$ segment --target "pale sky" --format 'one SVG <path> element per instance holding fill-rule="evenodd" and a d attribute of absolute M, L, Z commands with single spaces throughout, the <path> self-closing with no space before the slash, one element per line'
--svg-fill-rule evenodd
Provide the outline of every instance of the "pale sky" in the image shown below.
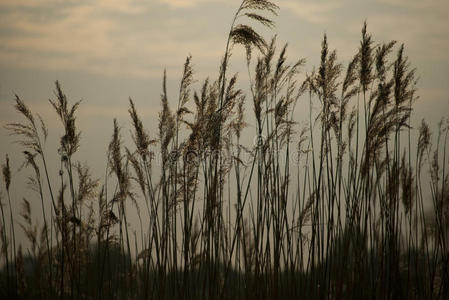
<path fill-rule="evenodd" d="M 53 80 L 59 79 L 71 97 L 86 99 L 86 104 L 101 108 L 103 115 L 123 110 L 121 105 L 114 105 L 126 101 L 128 96 L 137 97 L 136 101 L 154 98 L 152 104 L 157 105 L 162 72 L 166 67 L 169 79 L 178 80 L 183 61 L 188 54 L 193 55 L 197 79 L 201 80 L 208 76 L 215 76 L 233 13 L 239 4 L 237 0 L 21 0 L 0 0 L 0 104 L 2 120 L 7 119 L 10 111 L 5 103 L 10 103 L 13 93 L 17 93 L 29 101 L 36 102 L 51 96 Z M 448 97 L 449 51 L 449 2 L 445 0 L 384 0 L 370 1 L 348 0 L 333 1 L 311 0 L 277 0 L 280 9 L 279 16 L 275 20 L 278 28 L 266 33 L 267 38 L 277 32 L 280 41 L 290 43 L 289 58 L 306 58 L 308 63 L 306 68 L 310 70 L 319 58 L 320 41 L 324 32 L 328 34 L 330 46 L 337 49 L 340 58 L 345 62 L 357 50 L 362 22 L 367 19 L 369 29 L 378 43 L 393 39 L 406 44 L 406 50 L 421 79 L 419 86 L 421 97 L 441 108 L 437 103 Z M 234 56 L 237 66 L 241 57 Z M 107 103 L 107 111 L 103 111 L 103 105 Z M 432 112 L 427 105 L 425 111 Z"/>
<path fill-rule="evenodd" d="M 160 102 L 161 78 L 165 67 L 169 81 L 169 95 L 173 104 L 177 96 L 175 92 L 181 73 L 183 62 L 188 54 L 192 54 L 196 80 L 203 81 L 207 76 L 216 77 L 232 17 L 241 1 L 235 0 L 0 0 L 0 159 L 3 164 L 6 152 L 10 154 L 13 168 L 17 169 L 23 157 L 17 154 L 20 147 L 10 144 L 13 140 L 3 127 L 7 123 L 19 120 L 12 107 L 14 94 L 18 94 L 34 111 L 40 113 L 48 123 L 50 131 L 49 151 L 55 155 L 58 136 L 61 130 L 47 100 L 53 98 L 54 81 L 59 80 L 70 101 L 84 100 L 78 113 L 78 123 L 82 133 L 81 147 L 77 159 L 87 162 L 95 168 L 102 170 L 106 164 L 104 154 L 112 132 L 112 120 L 116 116 L 123 128 L 123 136 L 129 140 L 128 98 L 132 97 L 152 136 L 157 134 L 157 120 Z M 405 50 L 413 66 L 417 68 L 419 101 L 411 121 L 418 125 L 422 117 L 435 125 L 441 117 L 449 116 L 449 0 L 338 0 L 282 0 L 274 2 L 280 6 L 279 16 L 275 17 L 276 27 L 271 31 L 263 31 L 267 39 L 277 33 L 279 43 L 289 42 L 288 57 L 293 60 L 307 58 L 304 72 L 310 71 L 318 63 L 322 36 L 327 33 L 330 48 L 336 48 L 338 56 L 344 66 L 357 51 L 363 23 L 366 19 L 375 42 L 386 42 L 393 39 L 405 44 Z M 231 72 L 239 72 L 243 83 L 247 81 L 242 52 L 236 51 L 231 62 Z"/>

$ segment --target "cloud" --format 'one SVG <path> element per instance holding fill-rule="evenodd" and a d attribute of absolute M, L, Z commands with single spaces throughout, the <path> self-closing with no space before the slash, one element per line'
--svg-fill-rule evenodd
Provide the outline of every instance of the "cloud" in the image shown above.
<path fill-rule="evenodd" d="M 128 13 L 130 14 L 141 13 L 144 8 L 149 4 L 143 0 L 97 0 L 93 1 L 87 0 L 2 0 L 0 3 L 0 7 L 9 8 L 22 8 L 35 9 L 44 8 L 48 9 L 55 6 L 60 7 L 72 7 L 82 5 L 88 5 L 103 9 L 114 11 L 118 11 L 122 13 Z"/>
<path fill-rule="evenodd" d="M 159 0 L 160 2 L 169 6 L 173 8 L 184 8 L 193 7 L 198 5 L 202 3 L 212 3 L 225 2 L 222 0 Z"/>
<path fill-rule="evenodd" d="M 112 76 L 117 75 L 144 78 L 159 78 L 165 67 L 169 73 L 178 72 L 186 56 L 192 53 L 195 62 L 200 61 L 198 69 L 209 75 L 214 71 L 222 54 L 228 27 L 228 18 L 222 16 L 232 16 L 232 8 L 223 0 L 214 0 L 215 6 L 204 0 L 38 0 L 0 0 L 0 67 L 42 70 L 81 71 Z M 302 32 L 302 41 L 310 41 L 319 30 L 319 39 L 323 29 L 329 33 L 332 45 L 336 46 L 345 59 L 353 53 L 363 20 L 368 18 L 368 27 L 375 30 L 374 35 L 381 40 L 398 39 L 403 41 L 419 55 L 430 55 L 434 59 L 444 59 L 449 51 L 449 25 L 446 15 L 448 4 L 442 0 L 428 2 L 412 0 L 410 6 L 405 5 L 409 1 L 385 0 L 360 4 L 353 0 L 336 1 L 280 0 L 276 2 L 280 7 L 282 15 L 287 17 L 283 28 L 278 28 L 278 32 L 285 32 L 287 39 L 296 39 L 290 28 L 298 18 L 306 22 L 309 30 L 320 29 L 311 34 L 307 31 Z M 297 46 L 303 48 L 312 47 L 307 45 Z"/>
<path fill-rule="evenodd" d="M 51 4 L 55 4 L 62 1 L 54 0 L 2 0 L 0 3 L 0 7 L 22 7 L 33 8 L 40 7 Z"/>
<path fill-rule="evenodd" d="M 136 0 L 98 0 L 94 2 L 97 9 L 103 9 L 118 12 L 122 14 L 124 13 L 133 15 L 136 14 L 142 14 L 146 12 L 149 7 L 148 2 L 141 0 L 140 1 Z"/>
<path fill-rule="evenodd" d="M 172 7 L 179 8 L 191 7 L 196 5 L 204 1 L 202 0 L 159 0 L 163 3 L 168 5 Z"/>
<path fill-rule="evenodd" d="M 420 0 L 380 0 L 379 2 L 383 4 L 386 4 L 392 6 L 410 9 L 423 9 L 434 8 L 438 6 L 445 6 L 446 8 L 449 6 L 446 0 L 428 0 L 424 1 Z"/>
<path fill-rule="evenodd" d="M 196 34 L 203 26 L 199 17 L 197 21 L 178 18 L 160 6 L 155 7 L 142 0 L 111 0 L 83 1 L 70 5 L 54 0 L 46 0 L 38 5 L 34 3 L 25 9 L 22 5 L 29 5 L 24 1 L 15 4 L 11 1 L 7 2 L 8 12 L 0 12 L 0 66 L 19 68 L 54 70 L 76 70 L 108 75 L 116 74 L 142 78 L 159 78 L 164 68 L 178 70 L 189 53 L 206 60 L 217 62 L 222 52 L 217 43 L 210 43 L 217 40 L 216 35 L 200 35 Z"/>
<path fill-rule="evenodd" d="M 306 21 L 315 24 L 320 24 L 327 23 L 331 17 L 330 13 L 335 9 L 342 5 L 341 3 L 333 2 L 324 2 L 326 3 L 315 1 L 300 1 L 284 0 L 277 3 L 282 9 L 288 11 Z"/>

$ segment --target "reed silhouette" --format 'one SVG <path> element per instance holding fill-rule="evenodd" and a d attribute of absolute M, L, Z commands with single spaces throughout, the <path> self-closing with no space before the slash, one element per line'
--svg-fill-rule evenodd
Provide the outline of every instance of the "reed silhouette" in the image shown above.
<path fill-rule="evenodd" d="M 31 212 L 30 199 L 23 198 L 21 218 L 13 216 L 11 201 L 19 201 L 20 195 L 10 195 L 11 173 L 8 156 L 2 168 L 3 177 L 0 233 L 1 249 L 0 295 L 2 299 L 322 299 L 403 298 L 408 299 L 447 299 L 449 295 L 448 275 L 449 183 L 447 153 L 449 121 L 441 122 L 435 142 L 424 119 L 419 128 L 417 141 L 412 140 L 410 116 L 417 97 L 415 72 L 406 56 L 404 46 L 394 42 L 376 43 L 364 23 L 359 47 L 346 67 L 339 62 L 336 51 L 330 49 L 325 34 L 322 41 L 319 66 L 311 74 L 301 75 L 305 59 L 287 62 L 287 44 L 279 49 L 275 38 L 268 42 L 250 24 L 251 20 L 271 29 L 278 7 L 268 0 L 243 0 L 233 17 L 217 79 L 205 79 L 198 91 L 193 89 L 194 75 L 191 56 L 186 58 L 176 104 L 169 102 L 164 71 L 158 131 L 148 133 L 133 101 L 129 100 L 133 145 L 130 149 L 123 143 L 121 126 L 114 120 L 104 179 L 93 179 L 90 168 L 73 159 L 78 149 L 82 139 L 75 120 L 80 101 L 71 105 L 60 84 L 56 81 L 55 100 L 49 100 L 60 120 L 63 131 L 58 148 L 59 158 L 49 157 L 44 148 L 48 133 L 44 120 L 32 112 L 17 95 L 14 106 L 23 121 L 6 125 L 23 149 L 24 167 L 31 172 L 27 182 L 41 203 L 41 212 Z M 248 94 L 239 89 L 237 75 L 229 75 L 233 48 L 240 45 L 245 49 L 249 81 Z M 48 168 L 49 159 L 59 159 L 59 178 L 52 180 Z M 20 227 L 31 244 L 25 254 L 15 235 Z M 140 228 L 131 228 L 129 208 L 136 208 Z M 308 111 L 308 120 L 297 120 L 297 109 Z M 32 223 L 32 213 L 41 218 L 41 224 Z"/>

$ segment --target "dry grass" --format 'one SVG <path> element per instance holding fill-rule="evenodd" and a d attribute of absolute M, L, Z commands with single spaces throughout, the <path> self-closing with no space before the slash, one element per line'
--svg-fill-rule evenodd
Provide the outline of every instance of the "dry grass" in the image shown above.
<path fill-rule="evenodd" d="M 405 54 L 404 46 L 395 47 L 395 41 L 377 44 L 363 24 L 360 46 L 345 69 L 324 35 L 317 71 L 302 76 L 304 58 L 288 63 L 286 45 L 278 51 L 275 38 L 268 42 L 245 22 L 251 19 L 271 29 L 275 25 L 269 16 L 276 15 L 278 7 L 267 0 L 243 0 L 232 21 L 218 78 L 205 80 L 196 92 L 192 56 L 185 59 L 176 108 L 170 108 L 164 71 L 158 132 L 148 133 L 133 101 L 128 100 L 134 146 L 124 147 L 120 125 L 114 120 L 112 137 L 108 148 L 106 174 L 103 180 L 93 178 L 88 166 L 74 160 L 73 156 L 79 148 L 81 137 L 76 125 L 77 101 L 72 107 L 57 81 L 54 100 L 49 100 L 61 122 L 63 131 L 58 148 L 60 167 L 58 180 L 50 180 L 44 148 L 48 133 L 44 121 L 33 113 L 19 97 L 15 97 L 15 108 L 24 120 L 5 126 L 22 147 L 25 158 L 23 167 L 31 171 L 27 183 L 41 201 L 41 224 L 33 224 L 30 201 L 23 198 L 21 218 L 14 217 L 10 205 L 22 195 L 10 195 L 11 171 L 8 156 L 2 167 L 3 183 L 0 227 L 1 251 L 0 296 L 5 299 L 39 298 L 52 299 L 209 299 L 388 298 L 445 299 L 449 297 L 448 273 L 449 183 L 447 153 L 449 122 L 441 123 L 435 144 L 426 121 L 422 121 L 416 146 L 412 146 L 410 117 L 416 97 L 415 72 Z M 245 47 L 250 87 L 248 96 L 239 88 L 237 75 L 229 76 L 228 69 L 233 47 L 239 45 Z M 298 101 L 309 100 L 309 120 L 298 120 L 295 113 Z M 25 254 L 15 237 L 16 223 L 24 232 L 31 245 Z M 130 208 L 137 210 L 140 228 L 129 226 Z M 430 191 L 426 192 L 427 178 L 429 173 Z M 160 165 L 156 164 L 156 153 L 160 153 Z M 254 135 L 254 143 L 243 143 Z M 51 203 L 51 211 L 46 210 L 46 203 Z M 156 177 L 155 167 L 162 168 Z M 244 111 L 252 105 L 251 113 Z"/>

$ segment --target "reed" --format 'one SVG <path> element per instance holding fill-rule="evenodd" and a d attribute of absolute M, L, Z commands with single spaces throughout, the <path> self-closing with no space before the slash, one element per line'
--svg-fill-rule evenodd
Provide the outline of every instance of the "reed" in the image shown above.
<path fill-rule="evenodd" d="M 348 63 L 341 62 L 324 34 L 319 54 L 320 62 L 313 72 L 305 73 L 305 59 L 288 60 L 288 44 L 278 48 L 276 37 L 267 42 L 247 21 L 253 21 L 271 29 L 278 7 L 268 0 L 243 0 L 232 19 L 217 77 L 197 83 L 191 55 L 186 58 L 175 102 L 170 100 L 166 86 L 167 74 L 163 74 L 158 129 L 149 132 L 133 100 L 129 99 L 132 144 L 124 143 L 121 126 L 114 118 L 112 134 L 105 159 L 104 179 L 96 179 L 87 165 L 77 161 L 74 155 L 79 149 L 82 137 L 75 120 L 80 101 L 71 105 L 60 84 L 56 81 L 55 98 L 49 102 L 59 118 L 63 134 L 58 141 L 59 178 L 51 179 L 45 147 L 48 131 L 41 117 L 33 113 L 19 96 L 15 96 L 15 109 L 23 120 L 6 126 L 22 148 L 25 159 L 19 172 L 29 172 L 28 184 L 41 204 L 40 223 L 33 222 L 30 198 L 22 200 L 20 219 L 11 206 L 21 195 L 10 194 L 14 176 L 8 156 L 2 167 L 3 183 L 0 230 L 1 250 L 0 295 L 6 299 L 38 298 L 53 299 L 198 299 L 397 298 L 448 299 L 449 179 L 447 153 L 449 120 L 442 121 L 435 138 L 424 119 L 417 130 L 410 122 L 414 102 L 418 99 L 415 72 L 406 56 L 405 47 L 394 42 L 376 43 L 365 23 L 362 28 L 360 45 Z M 237 75 L 230 75 L 230 61 L 234 48 L 239 46 L 245 49 L 249 84 L 246 95 Z M 30 245 L 25 254 L 16 240 L 16 224 L 23 230 Z M 308 120 L 298 120 L 298 110 L 309 112 Z M 129 220 L 137 216 L 138 226 L 134 229 Z M 414 131 L 419 136 L 415 142 L 412 138 Z"/>

